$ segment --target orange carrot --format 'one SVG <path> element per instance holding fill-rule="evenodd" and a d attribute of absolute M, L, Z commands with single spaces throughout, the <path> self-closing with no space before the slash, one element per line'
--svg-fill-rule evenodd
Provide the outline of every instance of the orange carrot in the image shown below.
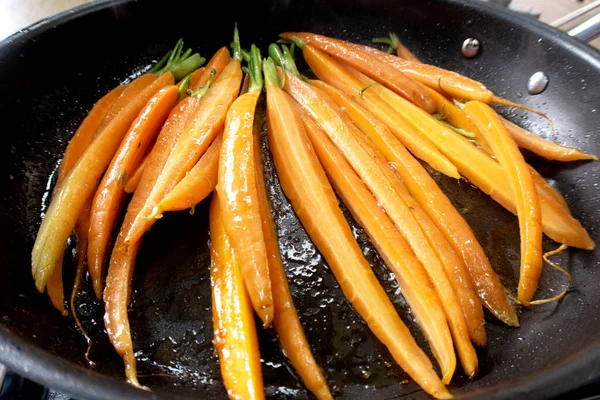
<path fill-rule="evenodd" d="M 521 241 L 521 259 L 520 276 L 518 290 L 518 300 L 527 307 L 534 295 L 542 268 L 542 240 L 541 211 L 536 188 L 529 169 L 517 146 L 496 114 L 490 107 L 480 102 L 470 101 L 465 106 L 464 110 L 473 120 L 482 135 L 484 135 L 513 189 L 520 229 Z"/>
<path fill-rule="evenodd" d="M 178 86 L 172 85 L 160 90 L 150 99 L 131 126 L 110 164 L 102 180 L 94 197 L 91 212 L 88 253 L 88 266 L 95 293 L 98 299 L 102 298 L 103 278 L 107 255 L 114 227 L 125 198 L 124 188 L 127 174 L 132 172 L 139 164 L 141 157 L 157 135 L 179 98 Z"/>
<path fill-rule="evenodd" d="M 372 87 L 364 85 L 345 68 L 331 57 L 311 46 L 307 45 L 303 47 L 303 56 L 317 77 L 343 91 L 374 114 L 383 122 L 414 155 L 425 161 L 435 169 L 455 179 L 460 177 L 456 168 L 435 146 L 425 135 L 416 130 L 409 124 L 392 108 L 380 98 L 371 91 Z"/>
<path fill-rule="evenodd" d="M 389 38 L 378 38 L 372 39 L 373 43 L 385 44 L 389 45 L 388 54 L 390 54 L 394 51 L 396 52 L 398 57 L 417 62 L 421 61 L 407 48 L 403 45 L 398 36 L 394 33 L 390 32 L 389 34 Z"/>
<path fill-rule="evenodd" d="M 262 164 L 260 140 L 260 128 L 255 121 L 254 143 L 253 150 L 256 163 L 256 184 L 263 231 L 268 258 L 269 274 L 271 280 L 274 306 L 274 325 L 285 353 L 290 360 L 296 371 L 308 389 L 320 400 L 332 399 L 328 385 L 313 355 L 305 336 L 290 293 L 287 279 L 281 258 L 267 193 Z"/>
<path fill-rule="evenodd" d="M 61 253 L 64 249 L 64 243 L 70 234 L 85 203 L 93 194 L 102 175 L 110 162 L 122 139 L 133 121 L 149 99 L 159 90 L 163 87 L 173 83 L 173 74 L 167 73 L 158 78 L 138 95 L 132 102 L 120 111 L 103 131 L 95 138 L 59 189 L 49 207 L 38 233 L 32 253 L 32 271 L 39 291 L 43 291 L 47 281 Z"/>
<path fill-rule="evenodd" d="M 544 193 L 548 198 L 553 200 L 561 206 L 569 213 L 569 207 L 566 201 L 563 196 L 542 177 L 533 167 L 529 166 L 530 173 L 536 185 L 538 192 Z"/>
<path fill-rule="evenodd" d="M 210 194 L 215 189 L 218 178 L 218 172 L 219 158 L 222 142 L 222 135 L 219 134 L 204 154 L 194 166 L 184 177 L 164 198 L 157 206 L 161 213 L 168 211 L 176 211 L 191 208 L 198 204 Z"/>
<path fill-rule="evenodd" d="M 443 120 L 456 127 L 471 133 L 479 140 L 477 128 L 466 114 L 451 101 L 438 92 L 428 87 L 424 86 L 424 89 L 434 101 L 436 105 L 436 111 Z"/>
<path fill-rule="evenodd" d="M 139 183 L 148 159 L 148 156 L 146 155 L 135 170 L 133 174 L 127 179 L 125 186 L 125 193 L 133 193 L 136 189 Z"/>
<path fill-rule="evenodd" d="M 409 375 L 428 393 L 439 398 L 450 398 L 451 396 L 435 373 L 430 361 L 419 347 L 402 321 L 363 256 L 341 211 L 338 207 L 336 197 L 312 148 L 301 121 L 294 111 L 289 99 L 282 90 L 277 87 L 277 76 L 271 60 L 264 63 L 267 92 L 267 121 L 269 140 L 279 178 L 283 189 L 312 240 L 323 254 L 346 296 L 374 333 L 389 350 L 394 358 Z"/>
<path fill-rule="evenodd" d="M 109 110 L 127 86 L 119 85 L 99 100 L 93 107 L 75 133 L 68 145 L 60 165 L 58 177 L 56 184 L 57 189 L 61 185 L 65 178 L 79 160 L 93 139 L 100 125 L 105 118 Z"/>
<path fill-rule="evenodd" d="M 209 61 L 204 68 L 204 71 L 200 74 L 193 74 L 190 84 L 192 90 L 194 91 L 205 85 L 208 79 L 206 73 L 210 73 L 214 69 L 217 75 L 221 73 L 228 64 L 230 60 L 230 53 L 227 47 L 221 47 L 213 56 Z"/>
<path fill-rule="evenodd" d="M 232 59 L 210 87 L 202 99 L 191 98 L 199 102 L 194 116 L 186 125 L 184 130 L 175 144 L 160 176 L 146 202 L 127 234 L 125 241 L 125 246 L 138 241 L 142 236 L 154 223 L 159 213 L 155 207 L 164 197 L 186 174 L 191 169 L 222 129 L 227 111 L 237 96 L 241 82 L 242 74 L 239 59 Z"/>
<path fill-rule="evenodd" d="M 522 128 L 508 120 L 501 118 L 503 124 L 519 147 L 526 149 L 546 159 L 565 162 L 583 160 L 599 160 L 596 156 L 589 154 L 583 152 L 577 148 L 559 145 Z"/>
<path fill-rule="evenodd" d="M 402 96 L 429 112 L 434 112 L 435 106 L 431 98 L 423 91 L 419 85 L 400 71 L 358 49 L 351 47 L 348 42 L 326 37 L 321 35 L 306 33 L 295 33 L 284 33 L 280 35 L 282 38 L 289 39 L 296 37 L 313 46 L 332 55 L 333 56 L 346 62 L 350 65 L 389 87 Z"/>
<path fill-rule="evenodd" d="M 105 305 L 105 325 L 111 342 L 124 362 L 127 379 L 136 386 L 140 386 L 137 377 L 136 363 L 133 348 L 128 317 L 127 313 L 136 253 L 139 248 L 141 240 L 126 247 L 125 239 L 139 213 L 141 212 L 165 166 L 175 144 L 179 139 L 186 126 L 194 117 L 200 102 L 199 97 L 191 96 L 184 99 L 174 107 L 162 129 L 152 150 L 149 154 L 140 181 L 130 202 L 124 220 L 112 251 L 104 294 Z M 204 85 L 210 78 L 210 72 L 206 71 L 201 79 Z"/>
<path fill-rule="evenodd" d="M 252 307 L 242 276 L 239 260 L 227 235 L 217 194 L 212 199 L 210 214 L 211 260 L 211 277 L 214 336 L 214 344 L 219 356 L 222 377 L 229 397 L 233 399 L 264 399 L 264 390 L 261 371 L 260 355 Z"/>
<path fill-rule="evenodd" d="M 316 122 L 301 109 L 299 110 L 306 131 L 321 163 L 325 169 L 330 181 L 354 217 L 366 231 L 390 270 L 394 273 L 405 298 L 430 344 L 433 353 L 443 371 L 455 369 L 456 359 L 452 339 L 441 302 L 424 268 L 414 255 L 409 245 L 380 206 L 373 195 Z"/>
<path fill-rule="evenodd" d="M 62 274 L 63 270 L 64 248 L 56 263 L 55 267 L 48 280 L 46 288 L 47 293 L 50 300 L 53 306 L 64 316 L 68 315 L 64 305 L 64 290 Z"/>
<path fill-rule="evenodd" d="M 260 53 L 253 44 L 250 53 L 249 71 L 251 82 L 247 93 L 237 98 L 227 112 L 219 161 L 218 182 L 216 190 L 219 194 L 223 222 L 235 253 L 239 258 L 240 269 L 254 309 L 261 319 L 265 328 L 272 323 L 274 309 L 265 242 L 262 227 L 255 178 L 256 163 L 253 150 L 253 128 L 256 105 L 262 89 L 262 73 Z"/>
<path fill-rule="evenodd" d="M 157 75 L 151 74 L 143 74 L 135 79 L 127 85 L 118 97 L 113 103 L 111 107 L 106 114 L 97 130 L 100 133 L 119 113 L 124 108 L 139 94 L 148 86 L 154 82 L 158 78 Z"/>
<path fill-rule="evenodd" d="M 488 309 L 501 320 L 511 326 L 518 326 L 518 319 L 510 304 L 504 288 L 489 262 L 482 248 L 468 225 L 436 183 L 417 160 L 411 156 L 395 136 L 367 110 L 363 108 L 339 90 L 320 81 L 312 81 L 312 84 L 326 90 L 328 94 L 339 106 L 343 108 L 356 125 L 366 134 L 373 143 L 385 156 L 387 160 L 395 166 L 396 170 L 420 205 L 443 233 L 466 264 L 480 298 Z"/>

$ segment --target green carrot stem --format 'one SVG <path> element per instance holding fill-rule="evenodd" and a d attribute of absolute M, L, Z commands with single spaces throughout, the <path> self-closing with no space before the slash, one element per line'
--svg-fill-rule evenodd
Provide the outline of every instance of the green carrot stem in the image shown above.
<path fill-rule="evenodd" d="M 204 96 L 212 84 L 215 78 L 216 74 L 216 70 L 213 68 L 211 71 L 209 80 L 207 81 L 205 85 L 202 86 L 195 91 L 190 90 L 192 89 L 187 89 L 187 93 L 189 96 L 201 98 Z"/>
<path fill-rule="evenodd" d="M 263 85 L 262 70 L 262 60 L 260 50 L 253 43 L 250 50 L 250 57 L 248 65 L 249 74 L 250 78 L 250 85 L 248 91 L 249 93 L 256 92 L 262 90 Z"/>
<path fill-rule="evenodd" d="M 233 58 L 237 59 L 241 61 L 242 59 L 241 45 L 240 44 L 239 33 L 237 25 L 237 21 L 234 27 L 234 31 L 233 40 L 231 44 L 232 51 L 233 55 Z"/>
<path fill-rule="evenodd" d="M 268 88 L 274 85 L 281 87 L 284 86 L 278 80 L 278 76 L 275 63 L 271 56 L 263 61 L 263 69 L 265 82 L 265 86 Z"/>

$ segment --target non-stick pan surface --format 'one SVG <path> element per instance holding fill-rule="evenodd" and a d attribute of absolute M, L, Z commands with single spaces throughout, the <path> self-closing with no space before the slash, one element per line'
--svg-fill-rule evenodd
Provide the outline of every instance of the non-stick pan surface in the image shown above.
<path fill-rule="evenodd" d="M 153 388 L 153 393 L 139 391 L 124 383 L 121 362 L 107 341 L 102 322 L 102 305 L 83 294 L 78 311 L 95 341 L 91 355 L 97 366 L 90 368 L 84 357 L 86 345 L 70 318 L 61 317 L 34 288 L 30 272 L 30 252 L 52 182 L 50 178 L 71 135 L 96 99 L 127 77 L 134 76 L 166 52 L 179 37 L 206 56 L 230 41 L 234 21 L 238 21 L 244 46 L 254 42 L 264 49 L 282 30 L 308 30 L 362 42 L 394 30 L 422 60 L 457 71 L 480 80 L 498 94 L 548 112 L 558 130 L 557 140 L 599 155 L 600 99 L 600 57 L 596 51 L 534 21 L 477 3 L 422 0 L 333 0 L 183 1 L 162 2 L 123 1 L 89 5 L 44 21 L 0 43 L 0 169 L 0 361 L 19 373 L 82 399 L 176 397 L 222 398 L 226 397 L 212 345 L 207 216 L 207 201 L 197 207 L 194 217 L 183 211 L 166 216 L 148 233 L 138 258 L 130 316 L 142 382 Z M 489 346 L 479 351 L 481 369 L 477 380 L 469 383 L 464 376 L 455 377 L 453 392 L 465 398 L 549 398 L 600 377 L 600 308 L 598 253 L 572 250 L 557 259 L 573 273 L 574 288 L 562 303 L 522 311 L 520 329 L 509 329 L 488 317 Z M 404 374 L 350 306 L 280 190 L 265 141 L 264 150 L 271 197 L 282 252 L 297 308 L 318 362 L 324 367 L 332 387 L 340 398 L 426 398 Z M 469 184 L 435 176 L 471 225 L 507 287 L 515 291 L 519 256 L 517 219 Z M 532 162 L 566 197 L 573 211 L 598 242 L 600 195 L 599 163 L 550 163 L 531 157 Z M 271 329 L 260 334 L 266 392 L 276 398 L 309 398 L 281 351 Z M 401 314 L 421 344 L 426 345 L 394 281 L 357 224 L 350 220 L 365 254 Z M 533 97 L 526 93 L 527 77 L 539 70 L 549 73 L 550 85 L 543 94 Z M 561 289 L 565 283 L 561 275 L 546 269 L 540 283 L 539 297 L 546 297 Z M 545 135 L 550 134 L 543 121 L 530 114 L 502 109 L 511 119 Z M 461 42 L 471 36 L 481 41 L 483 51 L 473 60 L 464 59 L 460 52 Z M 65 268 L 65 281 L 70 287 L 72 268 Z M 546 239 L 546 250 L 556 245 Z"/>

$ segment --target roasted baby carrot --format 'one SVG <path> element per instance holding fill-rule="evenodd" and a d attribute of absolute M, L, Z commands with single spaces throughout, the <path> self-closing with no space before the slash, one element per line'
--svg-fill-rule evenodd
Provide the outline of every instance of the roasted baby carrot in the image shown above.
<path fill-rule="evenodd" d="M 421 263 L 416 259 L 410 246 L 378 204 L 377 200 L 316 122 L 300 110 L 304 126 L 319 159 L 336 191 L 356 219 L 366 231 L 381 256 L 398 281 L 401 291 L 417 320 L 430 345 L 432 351 L 442 371 L 452 371 L 447 374 L 451 376 L 456 364 L 453 342 L 440 299 Z"/>
<path fill-rule="evenodd" d="M 290 100 L 278 86 L 276 73 L 271 60 L 264 63 L 267 92 L 267 116 L 268 136 L 277 172 L 283 189 L 312 240 L 323 255 L 345 294 L 376 336 L 388 348 L 395 359 L 406 372 L 428 393 L 439 398 L 450 398 L 451 396 L 437 376 L 430 361 L 419 347 L 402 321 L 363 256 L 341 211 L 338 207 L 336 197 L 312 148 L 301 121 L 294 111 Z"/>
<path fill-rule="evenodd" d="M 291 33 L 280 34 L 282 38 L 290 40 L 298 38 L 305 42 L 330 54 L 333 56 L 346 62 L 350 65 L 392 89 L 399 94 L 431 113 L 435 112 L 435 106 L 431 98 L 422 89 L 419 85 L 400 71 L 358 49 L 352 47 L 346 42 L 320 35 L 305 33 Z"/>
<path fill-rule="evenodd" d="M 148 159 L 147 154 L 139 164 L 132 175 L 128 177 L 125 185 L 125 193 L 133 193 L 137 187 L 140 181 Z"/>
<path fill-rule="evenodd" d="M 256 167 L 253 149 L 253 128 L 256 105 L 262 89 L 262 73 L 260 51 L 252 44 L 249 71 L 251 82 L 247 93 L 237 98 L 227 112 L 219 161 L 219 165 L 217 190 L 221 204 L 223 222 L 233 248 L 239 259 L 240 269 L 255 311 L 261 319 L 265 328 L 272 323 L 274 309 L 265 242 L 263 234 L 254 172 Z"/>
<path fill-rule="evenodd" d="M 312 46 L 306 45 L 303 49 L 303 56 L 317 77 L 343 91 L 350 96 L 357 102 L 370 110 L 379 119 L 385 123 L 388 127 L 413 154 L 426 162 L 435 169 L 455 179 L 460 177 L 456 168 L 436 147 L 427 137 L 415 129 L 409 124 L 392 108 L 374 93 L 371 91 L 371 87 L 364 85 L 336 60 Z"/>
<path fill-rule="evenodd" d="M 526 149 L 546 159 L 565 162 L 583 160 L 599 160 L 595 155 L 588 154 L 574 147 L 563 146 L 541 137 L 501 117 L 501 121 L 519 147 Z"/>
<path fill-rule="evenodd" d="M 216 187 L 218 176 L 219 157 L 223 138 L 222 135 L 218 135 L 210 146 L 190 171 L 184 177 L 164 198 L 157 206 L 160 213 L 182 210 L 194 207 L 209 195 Z"/>
<path fill-rule="evenodd" d="M 99 100 L 93 107 L 75 133 L 69 143 L 61 161 L 56 187 L 60 186 L 68 174 L 83 154 L 92 141 L 97 131 L 111 107 L 120 96 L 126 87 L 125 85 L 119 85 Z"/>
<path fill-rule="evenodd" d="M 527 307 L 534 296 L 543 265 L 542 256 L 542 233 L 540 205 L 536 187 L 528 166 L 525 161 L 517 146 L 496 114 L 490 107 L 481 102 L 471 101 L 465 105 L 464 110 L 470 116 L 482 135 L 484 135 L 505 174 L 505 178 L 513 189 L 520 229 L 521 241 L 521 257 L 520 276 L 518 288 L 518 300 Z"/>
<path fill-rule="evenodd" d="M 226 233 L 226 229 L 218 196 L 214 194 L 210 210 L 211 268 L 212 308 L 213 314 L 214 338 L 213 342 L 219 357 L 222 377 L 230 399 L 264 399 L 264 390 L 262 378 L 260 356 L 252 306 L 242 277 L 239 259 Z"/>
<path fill-rule="evenodd" d="M 88 255 L 88 268 L 97 299 L 102 298 L 103 276 L 108 252 L 114 227 L 124 201 L 126 193 L 124 189 L 127 175 L 132 173 L 138 166 L 141 158 L 154 140 L 179 98 L 178 86 L 170 85 L 157 92 L 147 103 L 129 129 L 106 172 L 94 197 L 91 210 Z"/>
<path fill-rule="evenodd" d="M 366 134 L 373 143 L 384 155 L 388 161 L 394 165 L 396 170 L 420 205 L 443 233 L 466 264 L 480 298 L 488 309 L 501 320 L 509 325 L 518 326 L 518 319 L 510 304 L 504 288 L 496 274 L 493 270 L 482 248 L 468 225 L 436 183 L 418 161 L 413 157 L 409 153 L 393 134 L 367 110 L 363 108 L 342 92 L 321 81 L 310 82 L 325 90 L 328 94 L 339 106 L 343 108 L 356 125 Z"/>
<path fill-rule="evenodd" d="M 222 71 L 210 86 L 201 100 L 191 96 L 192 101 L 199 101 L 193 117 L 188 122 L 176 143 L 166 164 L 150 195 L 146 200 L 146 203 L 134 222 L 125 240 L 126 245 L 138 241 L 147 230 L 153 225 L 160 213 L 156 206 L 164 197 L 185 175 L 194 165 L 206 150 L 223 127 L 227 110 L 238 95 L 242 77 L 242 73 L 239 59 L 233 58 Z"/>
<path fill-rule="evenodd" d="M 313 355 L 304 333 L 292 299 L 280 254 L 275 227 L 271 214 L 262 165 L 260 138 L 260 127 L 255 121 L 254 128 L 254 145 L 253 149 L 256 168 L 256 184 L 264 238 L 268 257 L 269 275 L 271 280 L 274 306 L 274 325 L 285 353 L 300 376 L 306 387 L 320 400 L 332 399 L 328 385 Z"/>
<path fill-rule="evenodd" d="M 95 138 L 59 189 L 49 207 L 38 233 L 32 253 L 32 269 L 38 290 L 43 291 L 47 281 L 61 253 L 64 249 L 64 243 L 70 234 L 85 203 L 93 195 L 100 179 L 132 122 L 150 98 L 163 87 L 173 83 L 173 74 L 167 73 L 157 79 L 145 89 L 116 116 L 102 132 Z"/>
<path fill-rule="evenodd" d="M 206 65 L 204 71 L 209 73 L 214 69 L 218 75 L 226 67 L 230 60 L 230 53 L 227 47 L 222 47 L 216 52 Z M 195 91 L 201 87 L 206 84 L 207 81 L 204 74 L 193 75 L 190 84 L 192 90 Z"/>

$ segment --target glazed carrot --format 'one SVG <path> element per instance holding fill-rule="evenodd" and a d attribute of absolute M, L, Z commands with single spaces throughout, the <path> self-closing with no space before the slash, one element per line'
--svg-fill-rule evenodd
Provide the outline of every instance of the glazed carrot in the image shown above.
<path fill-rule="evenodd" d="M 125 240 L 125 245 L 138 241 L 142 236 L 154 223 L 160 213 L 156 206 L 175 186 L 196 163 L 222 129 L 227 111 L 237 96 L 242 78 L 242 73 L 239 59 L 233 58 L 210 86 L 201 100 L 194 100 L 199 102 L 196 111 L 172 149 L 171 154 L 163 170 L 144 206 L 134 222 Z"/>
<path fill-rule="evenodd" d="M 570 212 L 569 207 L 566 201 L 563 196 L 542 177 L 533 167 L 529 166 L 530 173 L 536 185 L 538 192 L 543 192 L 548 198 L 553 200 L 561 206 L 568 212 Z"/>
<path fill-rule="evenodd" d="M 494 111 L 488 106 L 480 102 L 471 101 L 466 104 L 464 110 L 473 120 L 479 130 L 491 147 L 511 186 L 515 195 L 515 202 L 519 221 L 521 240 L 521 257 L 520 276 L 518 288 L 518 300 L 527 307 L 533 298 L 542 268 L 542 240 L 541 211 L 536 187 L 528 166 L 514 141 Z"/>
<path fill-rule="evenodd" d="M 414 155 L 428 163 L 432 167 L 448 176 L 458 179 L 460 176 L 456 168 L 436 147 L 425 135 L 416 130 L 402 118 L 399 114 L 372 91 L 372 87 L 365 86 L 344 67 L 331 57 L 311 46 L 307 45 L 303 47 L 303 56 L 316 76 L 348 94 L 355 101 L 371 111 L 375 116 L 383 122 Z"/>
<path fill-rule="evenodd" d="M 501 121 L 519 147 L 526 149 L 546 159 L 565 162 L 583 160 L 599 160 L 596 156 L 589 154 L 583 152 L 577 148 L 559 145 L 549 140 L 543 138 L 501 117 Z"/>
<path fill-rule="evenodd" d="M 272 61 L 268 60 L 264 65 L 267 90 L 267 122 L 269 142 L 273 155 L 276 169 L 283 189 L 312 240 L 323 255 L 345 294 L 376 336 L 389 350 L 397 362 L 427 393 L 439 398 L 450 398 L 451 396 L 437 376 L 430 361 L 419 347 L 402 321 L 363 256 L 341 211 L 338 207 L 336 197 L 312 148 L 301 121 L 294 111 L 290 100 L 277 85 L 277 78 Z"/>
<path fill-rule="evenodd" d="M 444 235 L 424 211 L 386 161 L 384 156 L 366 136 L 357 131 L 357 138 L 373 159 L 377 162 L 381 169 L 388 178 L 396 191 L 409 207 L 431 244 L 443 266 L 462 308 L 469 335 L 473 343 L 483 347 L 486 343 L 485 322 L 480 300 L 475 292 L 472 282 L 464 262 L 457 254 L 446 239 Z M 456 343 L 464 365 L 477 365 L 477 358 L 472 347 L 461 348 L 461 343 Z M 476 370 L 471 370 L 474 375 Z"/>
<path fill-rule="evenodd" d="M 178 86 L 170 85 L 157 92 L 147 103 L 129 129 L 106 172 L 94 197 L 91 210 L 88 255 L 88 268 L 97 299 L 102 298 L 103 278 L 107 255 L 110 244 L 115 223 L 120 213 L 126 194 L 124 188 L 127 175 L 136 169 L 147 148 L 151 145 L 179 98 Z"/>
<path fill-rule="evenodd" d="M 125 193 L 133 193 L 137 187 L 141 179 L 143 172 L 148 160 L 148 156 L 146 155 L 135 170 L 133 174 L 127 180 L 125 186 Z"/>
<path fill-rule="evenodd" d="M 414 255 L 409 245 L 380 206 L 373 195 L 316 122 L 302 110 L 299 110 L 305 129 L 331 183 L 354 217 L 364 228 L 388 267 L 395 275 L 403 295 L 409 305 L 429 343 L 432 351 L 443 371 L 453 371 L 456 363 L 453 342 L 440 299 L 434 289 L 424 268 Z"/>
<path fill-rule="evenodd" d="M 155 81 L 158 77 L 156 74 L 145 74 L 138 77 L 128 84 L 125 87 L 121 92 L 105 115 L 97 130 L 98 133 L 108 126 L 108 125 L 115 117 L 124 108 L 139 94 L 149 85 Z"/>
<path fill-rule="evenodd" d="M 327 91 L 328 95 L 346 112 L 357 126 L 366 134 L 373 143 L 385 156 L 387 160 L 395 166 L 397 172 L 408 187 L 411 193 L 443 233 L 467 266 L 478 295 L 488 309 L 501 320 L 511 326 L 518 326 L 518 319 L 510 304 L 504 288 L 496 274 L 493 270 L 482 248 L 468 225 L 436 183 L 418 161 L 413 157 L 409 153 L 393 134 L 367 110 L 363 108 L 339 90 L 320 81 L 310 82 Z"/>
<path fill-rule="evenodd" d="M 352 47 L 346 42 L 320 35 L 305 33 L 291 33 L 280 34 L 282 38 L 291 40 L 295 37 L 346 62 L 350 65 L 364 73 L 389 87 L 397 93 L 429 112 L 434 112 L 435 106 L 431 98 L 410 78 L 400 71 L 358 49 Z"/>
<path fill-rule="evenodd" d="M 104 171 L 110 162 L 122 139 L 133 121 L 149 99 L 159 90 L 163 87 L 173 83 L 173 75 L 167 73 L 158 78 L 138 95 L 127 107 L 123 109 L 95 139 L 85 152 L 64 182 L 51 203 L 40 227 L 32 253 L 32 269 L 38 290 L 43 291 L 49 276 L 64 247 L 64 243 L 70 234 L 85 203 L 93 194 Z"/>
<path fill-rule="evenodd" d="M 219 156 L 222 143 L 222 135 L 218 135 L 205 153 L 188 173 L 184 177 L 164 198 L 157 206 L 160 213 L 168 211 L 174 211 L 183 210 L 194 207 L 209 195 L 215 188 L 217 183 Z"/>
<path fill-rule="evenodd" d="M 320 400 L 332 399 L 328 385 L 313 355 L 305 336 L 290 293 L 287 279 L 281 258 L 274 223 L 271 215 L 271 211 L 266 188 L 262 164 L 260 138 L 260 127 L 255 121 L 254 128 L 254 144 L 253 149 L 256 168 L 256 184 L 263 231 L 268 258 L 269 274 L 271 280 L 274 306 L 274 325 L 285 353 L 300 376 L 306 387 Z"/>
<path fill-rule="evenodd" d="M 252 306 L 242 276 L 238 257 L 227 234 L 219 199 L 216 192 L 212 200 L 210 211 L 211 267 L 212 308 L 213 314 L 214 338 L 213 342 L 219 357 L 222 377 L 230 399 L 264 399 L 264 390 L 262 378 L 259 348 Z"/>
<path fill-rule="evenodd" d="M 46 288 L 47 293 L 50 300 L 52 304 L 63 316 L 69 315 L 64 306 L 64 290 L 62 274 L 63 270 L 64 248 L 60 255 L 56 263 L 55 267 L 48 280 Z"/>
<path fill-rule="evenodd" d="M 61 185 L 65 178 L 80 158 L 92 141 L 100 125 L 103 121 L 109 110 L 126 87 L 123 85 L 119 85 L 99 100 L 93 107 L 81 124 L 70 141 L 63 156 L 59 170 L 58 178 L 55 186 L 58 187 Z"/>
<path fill-rule="evenodd" d="M 219 194 L 223 222 L 233 248 L 239 259 L 240 269 L 255 311 L 261 319 L 265 328 L 272 323 L 274 309 L 265 242 L 263 234 L 254 172 L 256 167 L 253 150 L 253 127 L 256 105 L 262 89 L 262 73 L 260 51 L 252 44 L 249 66 L 251 81 L 248 92 L 235 100 L 227 113 L 219 161 L 218 182 L 216 189 Z"/>
<path fill-rule="evenodd" d="M 424 89 L 434 101 L 436 105 L 436 112 L 440 115 L 441 119 L 456 127 L 471 133 L 479 140 L 477 128 L 466 114 L 451 101 L 438 92 L 428 87 L 424 86 Z M 485 142 L 481 144 L 485 146 Z"/>

